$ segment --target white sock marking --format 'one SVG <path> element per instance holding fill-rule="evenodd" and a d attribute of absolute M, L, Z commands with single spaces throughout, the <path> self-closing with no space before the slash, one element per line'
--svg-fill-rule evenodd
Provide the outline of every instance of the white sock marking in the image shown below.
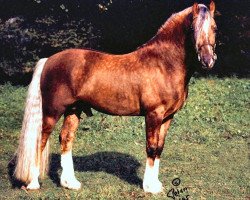
<path fill-rule="evenodd" d="M 61 155 L 61 165 L 63 169 L 63 172 L 68 176 L 72 176 L 72 175 L 74 176 L 73 162 L 72 157 L 72 151 L 68 151 L 70 152 L 67 152 Z"/>
<path fill-rule="evenodd" d="M 32 178 L 30 182 L 27 186 L 27 189 L 32 190 L 39 189 L 40 187 L 39 180 L 38 182 L 39 172 L 39 167 L 32 167 L 31 170 L 32 176 L 31 176 Z"/>
<path fill-rule="evenodd" d="M 149 192 L 154 194 L 162 191 L 162 184 L 159 180 L 158 178 L 159 172 L 159 164 L 160 160 L 159 159 L 155 159 L 153 167 L 149 165 L 149 160 L 147 160 L 146 165 L 145 174 L 144 172 L 143 188 L 145 192 Z"/>
<path fill-rule="evenodd" d="M 61 155 L 61 164 L 62 168 L 61 181 L 61 185 L 67 188 L 71 189 L 75 189 L 77 190 L 81 188 L 81 183 L 75 178 L 74 171 L 72 155 L 72 151 L 71 150 Z"/>

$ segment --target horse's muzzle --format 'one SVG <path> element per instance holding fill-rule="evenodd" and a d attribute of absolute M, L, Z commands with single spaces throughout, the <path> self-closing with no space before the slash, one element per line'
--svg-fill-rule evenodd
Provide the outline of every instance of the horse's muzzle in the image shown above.
<path fill-rule="evenodd" d="M 217 60 L 217 56 L 215 53 L 212 55 L 208 54 L 201 56 L 202 55 L 198 54 L 198 60 L 201 62 L 203 70 L 204 69 L 208 69 L 206 70 L 212 69 L 214 65 L 216 60 Z"/>

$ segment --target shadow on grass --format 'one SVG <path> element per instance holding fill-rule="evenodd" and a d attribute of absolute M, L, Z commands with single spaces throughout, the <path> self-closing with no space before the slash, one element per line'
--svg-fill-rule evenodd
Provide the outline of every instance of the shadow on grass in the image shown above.
<path fill-rule="evenodd" d="M 22 182 L 18 180 L 13 176 L 15 168 L 16 157 L 13 157 L 8 164 L 8 173 L 9 179 L 11 183 L 13 188 L 21 188 L 23 184 Z"/>
<path fill-rule="evenodd" d="M 80 157 L 73 156 L 74 163 L 74 167 L 75 171 L 84 172 L 105 172 L 116 176 L 130 184 L 142 186 L 142 180 L 137 176 L 137 171 L 141 164 L 133 157 L 127 154 L 120 153 L 116 152 L 99 152 L 94 154 Z M 56 154 L 52 154 L 51 157 L 49 176 L 56 185 L 60 187 L 60 176 L 58 173 L 59 169 L 61 169 L 60 162 L 60 155 Z M 19 188 L 23 185 L 20 181 L 16 180 L 13 176 L 15 166 L 15 162 L 13 159 L 8 165 L 8 170 L 9 178 L 12 184 L 12 188 Z"/>
<path fill-rule="evenodd" d="M 138 177 L 137 173 L 137 169 L 142 165 L 134 158 L 130 155 L 116 152 L 99 152 L 94 154 L 86 156 L 81 157 L 73 156 L 74 166 L 75 171 L 84 172 L 105 172 L 116 176 L 130 184 L 138 185 L 142 186 L 142 180 Z M 58 171 L 61 168 L 60 163 L 60 155 L 56 154 L 51 154 L 51 161 L 49 175 L 53 182 L 59 186 L 60 182 Z"/>

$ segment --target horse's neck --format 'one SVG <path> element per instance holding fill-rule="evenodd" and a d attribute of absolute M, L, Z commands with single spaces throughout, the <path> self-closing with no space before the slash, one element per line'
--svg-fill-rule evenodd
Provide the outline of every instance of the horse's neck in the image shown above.
<path fill-rule="evenodd" d="M 186 48 L 187 42 L 191 43 L 191 38 L 189 38 L 188 30 L 191 26 L 191 18 L 192 9 L 191 7 L 184 10 L 179 13 L 172 15 L 166 22 L 159 30 L 155 37 L 153 38 L 139 49 L 138 50 L 139 54 L 145 56 L 150 56 L 154 59 L 156 58 L 164 64 L 167 70 L 175 68 L 173 71 L 179 70 L 188 72 L 184 75 L 190 76 L 189 70 L 186 65 L 186 60 L 188 52 Z"/>
<path fill-rule="evenodd" d="M 157 37 L 166 41 L 166 42 L 175 43 L 178 45 L 180 45 L 184 44 L 186 36 L 187 36 L 187 31 L 191 26 L 192 12 L 192 8 L 190 7 L 178 13 L 172 15 L 158 31 L 157 33 Z"/>

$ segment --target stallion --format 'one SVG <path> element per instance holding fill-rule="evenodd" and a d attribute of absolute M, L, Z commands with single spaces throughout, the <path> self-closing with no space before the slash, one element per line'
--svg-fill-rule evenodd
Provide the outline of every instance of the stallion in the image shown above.
<path fill-rule="evenodd" d="M 88 116 L 92 115 L 91 108 L 107 114 L 122 116 L 145 116 L 146 130 L 146 165 L 143 182 L 143 188 L 145 192 L 158 193 L 164 188 L 158 178 L 160 157 L 163 150 L 165 137 L 174 115 L 183 105 L 188 93 L 188 84 L 192 75 L 201 64 L 203 69 L 211 69 L 216 61 L 215 46 L 215 36 L 216 24 L 214 18 L 215 4 L 212 0 L 208 7 L 202 4 L 193 3 L 194 5 L 178 13 L 172 15 L 158 31 L 152 39 L 131 53 L 120 55 L 114 55 L 87 49 L 68 49 L 38 61 L 28 92 L 19 145 L 16 154 L 16 165 L 14 174 L 17 179 L 25 183 L 28 189 L 40 189 L 39 176 L 43 176 L 48 167 L 49 143 L 49 137 L 60 117 L 64 114 L 64 120 L 60 135 L 62 173 L 60 179 L 61 186 L 71 189 L 81 189 L 81 184 L 75 177 L 72 156 L 72 145 L 82 112 Z"/>

